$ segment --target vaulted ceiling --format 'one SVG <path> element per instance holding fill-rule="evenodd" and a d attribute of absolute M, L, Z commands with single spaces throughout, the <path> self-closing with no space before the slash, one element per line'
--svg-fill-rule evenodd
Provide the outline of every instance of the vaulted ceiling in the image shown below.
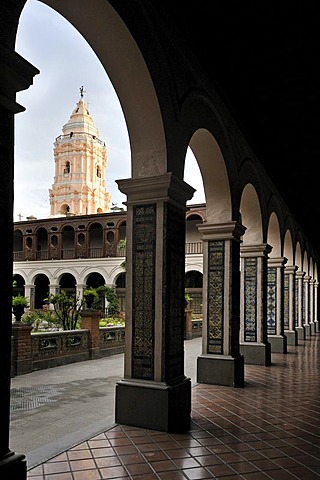
<path fill-rule="evenodd" d="M 279 191 L 305 233 L 316 246 L 319 215 L 318 205 L 319 201 L 318 188 L 320 176 L 317 169 L 320 158 L 320 7 L 319 1 L 285 0 L 267 2 L 230 0 L 192 1 L 188 2 L 164 2 L 166 8 L 176 23 L 177 27 L 206 70 Z"/>

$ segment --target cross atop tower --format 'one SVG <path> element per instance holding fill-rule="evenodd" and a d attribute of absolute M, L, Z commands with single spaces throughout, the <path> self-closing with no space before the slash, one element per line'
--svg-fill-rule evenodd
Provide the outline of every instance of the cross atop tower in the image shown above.
<path fill-rule="evenodd" d="M 80 90 L 81 99 L 82 98 L 83 98 L 85 91 L 83 86 L 81 86 L 79 90 Z"/>

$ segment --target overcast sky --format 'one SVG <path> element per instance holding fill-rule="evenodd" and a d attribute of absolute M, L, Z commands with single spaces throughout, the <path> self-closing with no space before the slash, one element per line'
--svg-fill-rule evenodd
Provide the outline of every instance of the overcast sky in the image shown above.
<path fill-rule="evenodd" d="M 86 92 L 85 96 L 91 116 L 100 133 L 100 139 L 106 143 L 108 155 L 108 161 L 106 173 L 107 188 L 111 195 L 111 201 L 121 206 L 126 197 L 119 191 L 115 180 L 131 177 L 129 140 L 125 122 L 118 98 L 104 69 L 91 48 L 75 28 L 52 9 L 34 0 L 28 0 L 20 18 L 16 47 L 16 51 L 41 71 L 35 78 L 33 85 L 27 90 L 17 95 L 17 101 L 25 107 L 26 111 L 15 115 L 15 180 L 14 203 L 14 221 L 19 220 L 19 213 L 22 220 L 31 215 L 41 219 L 50 215 L 49 192 L 53 182 L 54 170 L 53 143 L 56 137 L 62 134 L 62 127 L 68 120 L 80 97 L 79 88 L 83 85 Z M 192 153 L 187 151 L 185 181 L 197 189 L 192 203 L 204 202 L 201 174 Z"/>

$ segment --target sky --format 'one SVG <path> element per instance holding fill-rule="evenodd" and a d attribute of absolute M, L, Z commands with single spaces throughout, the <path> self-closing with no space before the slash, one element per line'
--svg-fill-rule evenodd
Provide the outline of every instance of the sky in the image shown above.
<path fill-rule="evenodd" d="M 49 192 L 54 180 L 54 166 L 53 145 L 56 137 L 62 134 L 62 127 L 68 120 L 80 97 L 79 89 L 83 85 L 85 92 L 85 100 L 96 127 L 100 130 L 100 139 L 106 143 L 108 159 L 106 174 L 107 189 L 111 195 L 111 201 L 122 208 L 126 198 L 118 189 L 116 180 L 131 177 L 129 137 L 119 101 L 107 73 L 91 48 L 78 31 L 60 15 L 49 7 L 35 0 L 28 0 L 21 15 L 16 42 L 16 51 L 37 68 L 40 72 L 29 89 L 17 94 L 17 102 L 25 107 L 26 111 L 15 115 L 15 156 L 14 221 L 23 220 L 32 215 L 38 218 L 47 218 L 50 214 Z M 184 180 L 197 190 L 190 203 L 201 203 L 205 201 L 201 176 L 197 163 L 190 149 L 188 149 Z"/>

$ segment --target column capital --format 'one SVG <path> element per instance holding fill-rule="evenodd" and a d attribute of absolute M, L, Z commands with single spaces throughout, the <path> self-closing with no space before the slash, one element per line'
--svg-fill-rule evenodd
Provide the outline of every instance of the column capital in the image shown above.
<path fill-rule="evenodd" d="M 306 274 L 306 272 L 301 271 L 297 271 L 296 273 L 296 277 L 300 279 L 304 279 L 303 278 Z"/>
<path fill-rule="evenodd" d="M 291 274 L 295 274 L 298 268 L 297 266 L 293 265 L 286 265 L 285 268 L 284 272 L 285 276 L 287 273 L 287 275 Z"/>
<path fill-rule="evenodd" d="M 191 199 L 195 191 L 195 189 L 180 179 L 174 176 L 170 171 L 164 174 L 147 177 L 133 178 L 117 180 L 116 182 L 118 185 L 121 192 L 127 195 L 127 202 L 123 202 L 126 204 L 143 204 L 148 203 L 173 201 L 180 206 L 185 206 L 186 201 Z"/>
<path fill-rule="evenodd" d="M 242 258 L 249 257 L 267 257 L 268 255 L 272 250 L 272 246 L 266 243 L 262 244 L 252 245 L 242 245 L 240 248 L 240 255 Z"/>
<path fill-rule="evenodd" d="M 243 236 L 245 232 L 246 228 L 241 224 L 236 221 L 232 221 L 232 222 L 216 224 L 211 224 L 205 223 L 197 225 L 199 231 L 202 235 L 202 241 L 219 240 L 224 240 L 235 239 L 240 241 L 241 236 Z"/>
<path fill-rule="evenodd" d="M 41 72 L 16 52 L 3 45 L 0 45 L 0 69 L 1 73 L 0 86 L 0 105 L 13 113 L 23 112 L 25 108 L 17 103 L 15 99 L 16 92 L 27 89 L 33 82 L 33 77 Z"/>
<path fill-rule="evenodd" d="M 268 267 L 284 267 L 287 262 L 287 258 L 285 257 L 271 257 L 269 258 L 268 259 Z"/>

